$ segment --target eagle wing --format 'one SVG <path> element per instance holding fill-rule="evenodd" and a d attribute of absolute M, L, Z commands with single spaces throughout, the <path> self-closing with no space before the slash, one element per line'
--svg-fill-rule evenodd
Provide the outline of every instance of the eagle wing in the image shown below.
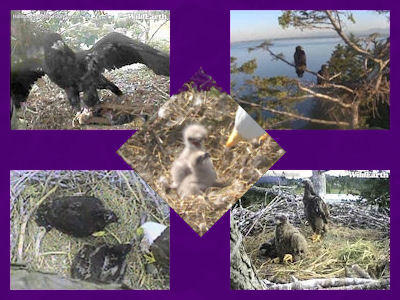
<path fill-rule="evenodd" d="M 169 55 L 162 52 L 136 40 L 134 40 L 122 34 L 113 31 L 101 39 L 89 50 L 82 53 L 87 54 L 92 54 L 96 56 L 100 65 L 104 69 L 113 69 L 136 63 L 142 63 L 152 69 L 156 74 L 169 76 Z"/>
<path fill-rule="evenodd" d="M 10 83 L 11 87 L 11 97 L 13 105 L 17 108 L 19 108 L 21 102 L 25 102 L 29 95 L 32 85 L 40 78 L 45 75 L 45 74 L 42 68 L 43 61 L 40 53 L 30 53 L 31 57 L 24 56 L 12 57 L 11 70 Z"/>
<path fill-rule="evenodd" d="M 330 218 L 330 215 L 328 207 L 324 201 L 319 196 L 315 196 L 314 198 L 315 204 L 314 209 L 315 207 L 314 213 L 315 211 L 315 214 L 323 219 L 325 223 L 328 223 L 328 219 Z"/>
<path fill-rule="evenodd" d="M 306 64 L 306 56 L 304 51 L 302 50 L 296 50 L 295 54 L 294 55 L 294 61 L 296 66 L 305 66 Z"/>

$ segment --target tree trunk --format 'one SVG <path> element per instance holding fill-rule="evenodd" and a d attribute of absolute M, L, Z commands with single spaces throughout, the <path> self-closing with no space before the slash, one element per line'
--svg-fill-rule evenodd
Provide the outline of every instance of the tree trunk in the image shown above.
<path fill-rule="evenodd" d="M 266 288 L 262 281 L 258 277 L 251 263 L 250 259 L 245 252 L 242 242 L 242 236 L 237 227 L 236 223 L 231 214 L 230 225 L 231 223 L 230 239 L 231 255 L 230 253 L 231 271 L 231 289 L 236 290 L 262 290 Z"/>
<path fill-rule="evenodd" d="M 319 195 L 322 196 L 326 194 L 326 182 L 325 171 L 319 170 L 313 170 L 311 180 L 313 184 L 315 192 Z"/>

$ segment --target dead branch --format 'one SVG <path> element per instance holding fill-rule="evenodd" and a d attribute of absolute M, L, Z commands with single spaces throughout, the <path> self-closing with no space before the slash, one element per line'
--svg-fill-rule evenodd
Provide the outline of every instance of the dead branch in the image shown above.
<path fill-rule="evenodd" d="M 251 235 L 261 232 L 265 226 L 273 230 L 275 225 L 274 216 L 280 213 L 285 212 L 291 223 L 300 227 L 305 219 L 303 205 L 301 196 L 296 196 L 291 192 L 274 188 L 269 188 L 251 187 L 250 192 L 266 194 L 272 197 L 277 197 L 279 194 L 279 199 L 269 207 L 267 215 L 263 210 L 263 220 L 262 224 L 254 222 L 260 213 L 260 204 L 256 204 L 245 208 L 238 206 L 232 208 L 231 212 L 241 233 Z M 370 229 L 375 229 L 385 233 L 389 232 L 390 221 L 389 216 L 372 208 L 356 202 L 340 202 L 338 203 L 329 204 L 331 219 L 332 224 L 355 228 Z M 359 273 L 357 276 L 362 277 Z"/>
<path fill-rule="evenodd" d="M 355 92 L 354 90 L 346 86 L 337 84 L 330 83 L 326 83 L 317 87 L 322 88 L 335 88 L 342 89 L 350 93 L 354 94 Z"/>
<path fill-rule="evenodd" d="M 272 286 L 270 282 L 264 282 L 268 285 L 266 289 L 273 290 L 308 290 L 331 289 L 348 290 L 357 289 L 361 290 L 378 289 L 389 289 L 390 283 L 388 279 L 380 280 L 361 278 L 327 278 L 325 279 L 313 279 L 301 281 L 297 281 L 289 283 L 283 284 L 272 284 Z"/>
<path fill-rule="evenodd" d="M 256 107 L 262 109 L 260 110 L 268 111 L 272 113 L 286 116 L 295 119 L 307 121 L 313 123 L 327 125 L 332 125 L 348 127 L 350 124 L 349 122 L 341 121 L 331 121 L 319 119 L 316 119 L 307 117 L 293 113 L 287 112 L 265 107 L 259 104 L 253 103 L 239 99 L 237 101 L 241 103 L 244 103 L 253 107 Z"/>
<path fill-rule="evenodd" d="M 313 96 L 318 98 L 321 99 L 327 100 L 337 104 L 342 107 L 347 108 L 351 108 L 351 104 L 347 104 L 342 102 L 341 99 L 333 97 L 323 94 L 315 92 L 310 89 L 303 86 L 302 86 L 299 81 L 298 84 L 299 89 L 312 95 Z"/>

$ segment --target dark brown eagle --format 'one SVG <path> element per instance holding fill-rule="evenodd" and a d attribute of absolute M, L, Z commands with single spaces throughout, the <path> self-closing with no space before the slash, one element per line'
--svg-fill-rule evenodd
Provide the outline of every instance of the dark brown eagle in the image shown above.
<path fill-rule="evenodd" d="M 259 249 L 259 255 L 262 257 L 274 259 L 275 258 L 279 255 L 278 254 L 276 250 L 275 238 L 271 238 L 261 245 Z"/>
<path fill-rule="evenodd" d="M 278 215 L 276 218 L 275 241 L 275 245 L 278 257 L 280 262 L 292 260 L 295 261 L 305 257 L 307 250 L 308 246 L 305 237 L 301 234 L 297 228 L 290 224 L 286 216 L 282 215 Z"/>
<path fill-rule="evenodd" d="M 329 79 L 329 69 L 327 64 L 323 64 L 322 66 L 321 64 L 321 68 L 318 72 L 318 73 L 321 77 L 318 76 L 317 79 L 317 84 L 320 85 L 324 85 Z"/>
<path fill-rule="evenodd" d="M 119 244 L 115 245 L 103 244 L 96 245 L 98 246 L 85 245 L 79 250 L 74 259 L 71 266 L 71 277 L 83 280 L 94 282 L 108 283 L 115 282 L 121 282 L 126 271 L 126 257 L 131 250 L 132 246 L 131 244 Z"/>
<path fill-rule="evenodd" d="M 294 61 L 297 75 L 299 78 L 303 77 L 303 75 L 306 69 L 306 56 L 305 52 L 301 46 L 297 46 L 294 55 Z"/>
<path fill-rule="evenodd" d="M 322 235 L 326 234 L 328 230 L 328 220 L 330 217 L 330 215 L 328 207 L 321 197 L 316 193 L 314 189 L 310 180 L 304 180 L 304 194 L 303 198 L 304 210 L 305 216 L 311 227 L 314 233 L 312 237 L 313 242 L 319 241 Z"/>
<path fill-rule="evenodd" d="M 89 196 L 73 196 L 69 197 L 62 197 L 46 201 L 39 206 L 36 213 L 36 223 L 40 226 L 46 227 L 46 231 L 50 231 L 53 227 L 64 233 L 77 237 L 86 237 L 96 232 L 103 230 L 105 226 L 111 223 L 118 222 L 118 218 L 113 211 L 106 209 L 101 201 L 97 198 Z"/>
<path fill-rule="evenodd" d="M 91 50 L 73 51 L 63 40 L 60 34 L 52 32 L 34 32 L 35 39 L 24 45 L 26 49 L 20 49 L 12 60 L 11 71 L 11 94 L 12 106 L 20 107 L 20 103 L 26 101 L 34 81 L 47 74 L 52 81 L 65 90 L 68 100 L 74 108 L 79 109 L 81 104 L 80 92 L 83 92 L 83 104 L 87 107 L 92 107 L 99 102 L 98 89 L 107 89 L 119 96 L 123 93 L 117 86 L 102 75 L 104 71 L 136 63 L 142 63 L 152 69 L 156 74 L 169 76 L 169 55 L 138 41 L 116 32 L 110 33 L 95 43 Z"/>

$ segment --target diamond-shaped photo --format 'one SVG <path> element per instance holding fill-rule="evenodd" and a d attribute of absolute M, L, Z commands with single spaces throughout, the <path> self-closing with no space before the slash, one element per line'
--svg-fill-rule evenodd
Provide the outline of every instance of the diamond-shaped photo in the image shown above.
<path fill-rule="evenodd" d="M 268 290 L 367 290 L 390 289 L 390 172 L 386 170 L 269 170 L 231 209 L 231 289 Z"/>
<path fill-rule="evenodd" d="M 143 128 L 132 136 L 118 151 L 121 156 L 200 236 L 207 232 L 218 219 L 284 154 L 284 150 L 227 94 L 223 92 L 216 86 L 208 86 L 203 91 L 201 82 L 191 82 L 178 94 L 173 96 Z M 203 74 L 207 83 L 211 80 L 202 70 L 194 77 L 198 78 Z"/>

